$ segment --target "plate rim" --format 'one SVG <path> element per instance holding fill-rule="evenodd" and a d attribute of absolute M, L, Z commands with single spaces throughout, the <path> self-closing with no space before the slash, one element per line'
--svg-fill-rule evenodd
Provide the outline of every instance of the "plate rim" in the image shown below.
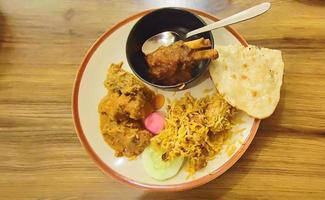
<path fill-rule="evenodd" d="M 244 153 L 247 149 L 255 136 L 261 120 L 255 118 L 249 135 L 234 155 L 222 165 L 211 173 L 189 182 L 169 185 L 162 185 L 142 183 L 138 181 L 128 178 L 117 172 L 105 164 L 105 163 L 95 152 L 89 143 L 82 129 L 79 116 L 78 104 L 79 90 L 82 77 L 90 59 L 99 46 L 105 41 L 105 39 L 118 29 L 129 22 L 157 9 L 148 9 L 135 14 L 120 21 L 104 32 L 92 45 L 87 51 L 83 58 L 76 75 L 72 91 L 72 114 L 74 126 L 79 140 L 82 145 L 90 157 L 101 171 L 121 182 L 140 189 L 158 191 L 164 191 L 168 192 L 175 191 L 182 191 L 194 188 L 205 184 L 221 175 L 234 165 Z M 202 16 L 214 21 L 218 21 L 219 19 L 213 15 L 199 10 L 188 8 L 182 8 L 200 16 Z M 225 27 L 243 46 L 248 46 L 248 44 L 244 38 L 235 30 L 229 26 Z"/>

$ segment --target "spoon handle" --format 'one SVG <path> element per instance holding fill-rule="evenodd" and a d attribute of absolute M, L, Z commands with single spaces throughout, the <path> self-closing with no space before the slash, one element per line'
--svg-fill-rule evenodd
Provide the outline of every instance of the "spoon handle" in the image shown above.
<path fill-rule="evenodd" d="M 186 38 L 190 37 L 197 34 L 209 31 L 232 24 L 249 19 L 257 16 L 264 13 L 265 12 L 269 9 L 271 5 L 269 2 L 265 2 L 240 12 L 229 17 L 225 18 L 221 20 L 210 24 L 198 29 L 191 31 L 186 34 Z"/>

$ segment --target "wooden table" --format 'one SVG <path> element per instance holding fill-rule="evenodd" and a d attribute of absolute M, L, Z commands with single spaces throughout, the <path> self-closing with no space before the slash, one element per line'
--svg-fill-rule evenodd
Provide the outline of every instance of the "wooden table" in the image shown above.
<path fill-rule="evenodd" d="M 275 113 L 270 118 L 263 120 L 256 137 L 246 153 L 230 170 L 212 182 L 191 191 L 165 194 L 138 190 L 122 184 L 103 174 L 90 159 L 80 144 L 74 130 L 71 113 L 71 94 L 73 82 L 80 63 L 88 48 L 101 34 L 115 23 L 131 15 L 148 8 L 167 6 L 180 6 L 200 9 L 219 16 L 224 17 L 263 1 L 197 0 L 160 1 L 156 0 L 120 0 L 104 1 L 68 0 L 64 1 L 46 0 L 41 1 L 1 0 L 0 7 L 0 199 L 63 199 L 67 200 L 82 199 L 139 199 L 144 200 L 179 199 L 325 199 L 325 2 L 321 0 L 272 0 L 272 9 L 266 14 L 253 20 L 233 26 L 252 44 L 282 50 L 285 63 L 284 83 L 281 94 L 281 100 Z"/>

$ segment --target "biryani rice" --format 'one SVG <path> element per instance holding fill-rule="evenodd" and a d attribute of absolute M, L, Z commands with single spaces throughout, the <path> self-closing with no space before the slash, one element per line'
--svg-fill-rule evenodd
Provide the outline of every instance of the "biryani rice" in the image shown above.
<path fill-rule="evenodd" d="M 188 162 L 188 170 L 190 174 L 194 174 L 198 170 L 206 166 L 207 165 L 207 161 L 213 159 L 221 149 L 227 131 L 232 127 L 231 118 L 234 112 L 234 108 L 232 107 L 218 94 L 197 99 L 190 95 L 190 93 L 186 93 L 185 96 L 177 100 L 172 101 L 168 108 L 166 120 L 166 127 L 161 133 L 152 139 L 153 146 L 165 152 L 162 157 L 163 160 L 171 160 L 179 156 L 187 158 Z"/>

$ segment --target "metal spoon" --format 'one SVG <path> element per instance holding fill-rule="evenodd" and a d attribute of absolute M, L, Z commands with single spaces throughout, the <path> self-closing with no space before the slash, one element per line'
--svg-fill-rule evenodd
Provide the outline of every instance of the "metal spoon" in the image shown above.
<path fill-rule="evenodd" d="M 185 39 L 197 34 L 213 30 L 222 27 L 243 21 L 257 16 L 262 14 L 268 10 L 270 10 L 269 9 L 271 5 L 269 2 L 265 2 L 240 12 L 231 16 L 205 26 L 194 30 L 187 33 L 184 38 L 180 38 L 182 37 L 177 33 L 172 31 L 168 31 L 157 34 L 153 36 L 146 40 L 142 47 L 142 52 L 147 55 L 148 54 L 154 51 L 160 47 L 161 46 L 167 46 L 173 43 L 178 40 L 183 39 Z"/>

